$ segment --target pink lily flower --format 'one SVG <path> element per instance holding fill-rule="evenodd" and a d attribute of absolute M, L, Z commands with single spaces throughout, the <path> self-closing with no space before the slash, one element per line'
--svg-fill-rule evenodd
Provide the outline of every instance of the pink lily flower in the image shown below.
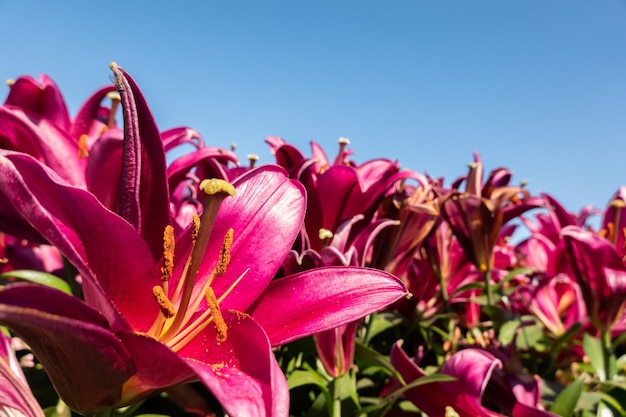
<path fill-rule="evenodd" d="M 468 176 L 457 181 L 453 188 L 457 188 L 464 179 L 466 186 L 465 192 L 453 191 L 444 200 L 442 204 L 442 214 L 469 258 L 480 271 L 487 272 L 493 268 L 493 251 L 500 235 L 500 229 L 512 219 L 531 209 L 539 207 L 540 199 L 531 199 L 527 192 L 520 186 L 509 186 L 511 172 L 503 168 L 499 168 L 492 171 L 487 181 L 483 184 L 482 178 L 483 172 L 483 163 L 475 153 L 475 162 L 471 164 Z"/>
<path fill-rule="evenodd" d="M 27 342 L 48 373 L 59 395 L 75 410 L 84 413 L 109 407 L 121 407 L 159 391 L 190 381 L 201 381 L 218 399 L 229 415 L 287 416 L 289 403 L 287 384 L 271 350 L 275 346 L 349 322 L 375 311 L 405 295 L 404 286 L 397 278 L 378 270 L 349 267 L 323 268 L 272 280 L 300 230 L 306 203 L 302 187 L 287 178 L 281 167 L 268 166 L 250 171 L 231 183 L 213 179 L 204 184 L 203 213 L 182 233 L 175 238 L 170 218 L 164 151 L 159 132 L 138 86 L 122 69 L 112 64 L 124 111 L 126 139 L 118 214 L 109 210 L 88 191 L 72 186 L 27 154 L 0 151 L 0 198 L 3 202 L 0 227 L 37 235 L 58 247 L 83 277 L 84 301 L 49 288 L 28 284 L 15 284 L 0 291 L 0 322 L 11 328 Z"/>
<path fill-rule="evenodd" d="M 352 236 L 352 228 L 354 224 L 364 221 L 364 215 L 358 215 L 341 225 L 335 234 L 324 239 L 329 242 L 319 253 L 309 249 L 299 256 L 295 251 L 291 251 L 283 266 L 283 271 L 290 273 L 316 269 L 327 266 L 354 266 L 363 267 L 367 264 L 366 259 L 367 254 L 376 251 L 374 244 L 376 238 L 383 229 L 398 224 L 392 220 L 380 220 L 372 222 L 364 229 L 355 236 Z M 361 317 L 359 319 L 335 328 L 314 334 L 313 337 L 319 357 L 326 371 L 333 377 L 338 377 L 348 372 L 353 365 L 357 332 Z"/>
<path fill-rule="evenodd" d="M 624 310 L 626 299 L 626 268 L 622 256 L 611 242 L 604 238 L 575 226 L 567 226 L 561 230 L 561 235 L 564 240 L 572 273 L 581 289 L 585 305 L 591 322 L 599 330 L 610 330 L 615 322 L 621 318 Z"/>
<path fill-rule="evenodd" d="M 521 311 L 530 313 L 537 317 L 553 337 L 557 338 L 565 333 L 573 324 L 584 322 L 587 316 L 581 290 L 577 283 L 566 274 L 561 273 L 555 276 L 545 276 L 539 279 L 538 283 L 528 284 L 520 286 L 511 297 L 515 302 L 519 302 Z"/>
<path fill-rule="evenodd" d="M 487 351 L 473 348 L 467 348 L 452 355 L 441 367 L 440 373 L 456 377 L 455 381 L 429 383 L 415 387 L 403 395 L 430 417 L 444 417 L 449 415 L 446 409 L 450 407 L 461 417 L 501 417 L 507 415 L 514 417 L 555 417 L 557 415 L 542 409 L 540 385 L 538 378 L 531 379 L 530 383 L 521 381 L 518 377 L 511 378 L 504 374 L 502 362 Z M 427 375 L 403 350 L 398 342 L 392 346 L 391 362 L 407 384 Z M 485 406 L 488 396 L 490 405 L 500 408 L 501 413 Z M 489 395 L 492 390 L 495 395 Z"/>
<path fill-rule="evenodd" d="M 374 159 L 358 165 L 349 160 L 350 151 L 346 149 L 349 142 L 346 138 L 340 138 L 340 152 L 331 164 L 322 148 L 316 142 L 311 142 L 313 158 L 305 158 L 297 149 L 280 138 L 270 137 L 266 139 L 276 157 L 277 163 L 288 171 L 290 176 L 302 182 L 307 191 L 307 216 L 305 220 L 304 240 L 311 249 L 318 251 L 324 246 L 318 234 L 322 228 L 334 233 L 343 222 L 361 213 L 367 219 L 373 218 L 382 200 L 396 182 L 414 175 L 411 171 L 401 172 L 398 162 L 384 159 Z M 358 231 L 356 226 L 354 232 Z"/>

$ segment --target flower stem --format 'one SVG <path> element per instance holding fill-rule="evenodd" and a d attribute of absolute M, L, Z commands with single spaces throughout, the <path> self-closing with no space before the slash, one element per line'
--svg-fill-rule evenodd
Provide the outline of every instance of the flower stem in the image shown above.
<path fill-rule="evenodd" d="M 493 290 L 491 284 L 491 270 L 487 269 L 484 273 L 485 288 L 485 292 L 487 300 L 487 305 L 490 306 L 492 305 L 493 297 Z"/>

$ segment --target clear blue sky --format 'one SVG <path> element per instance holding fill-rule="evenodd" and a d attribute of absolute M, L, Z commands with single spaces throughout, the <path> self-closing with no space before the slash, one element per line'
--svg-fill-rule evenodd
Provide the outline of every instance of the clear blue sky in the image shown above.
<path fill-rule="evenodd" d="M 59 83 L 73 113 L 92 90 L 110 82 L 108 64 L 113 60 L 128 70 L 143 88 L 161 129 L 182 125 L 199 129 L 208 144 L 225 147 L 235 141 L 241 159 L 249 153 L 260 154 L 262 163 L 273 161 L 262 139 L 269 135 L 278 135 L 309 152 L 308 141 L 318 141 L 334 155 L 338 136 L 350 138 L 356 162 L 378 157 L 397 159 L 404 167 L 452 179 L 464 173 L 474 150 L 480 153 L 488 169 L 503 165 L 514 170 L 516 180 L 528 179 L 531 192 L 549 191 L 574 212 L 587 203 L 602 207 L 619 185 L 626 184 L 626 2 L 622 0 L 501 0 L 323 1 L 138 1 L 74 2 L 0 0 L 0 32 L 3 36 L 0 79 L 47 73 Z"/>

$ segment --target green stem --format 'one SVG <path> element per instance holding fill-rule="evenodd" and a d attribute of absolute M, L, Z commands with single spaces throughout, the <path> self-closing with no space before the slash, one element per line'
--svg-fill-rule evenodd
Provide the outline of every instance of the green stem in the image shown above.
<path fill-rule="evenodd" d="M 333 407 L 332 413 L 332 417 L 341 417 L 341 400 L 338 387 L 338 378 L 334 378 L 332 385 Z"/>
<path fill-rule="evenodd" d="M 605 371 L 605 376 L 607 380 L 612 379 L 611 360 L 612 347 L 610 331 L 603 328 L 602 333 L 602 347 L 603 359 Z"/>
<path fill-rule="evenodd" d="M 493 296 L 493 290 L 491 284 L 491 270 L 489 269 L 484 272 L 485 290 L 487 300 L 487 304 L 488 306 L 492 306 Z"/>
<path fill-rule="evenodd" d="M 448 298 L 446 283 L 441 273 L 438 273 L 438 276 L 440 285 L 440 289 L 444 310 L 444 312 L 447 313 L 449 312 L 449 296 Z"/>

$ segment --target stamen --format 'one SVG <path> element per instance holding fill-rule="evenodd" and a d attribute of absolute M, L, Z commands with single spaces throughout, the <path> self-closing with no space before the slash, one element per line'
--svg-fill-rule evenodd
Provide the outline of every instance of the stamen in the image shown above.
<path fill-rule="evenodd" d="M 234 143 L 231 143 L 230 147 L 231 151 L 235 151 L 237 147 L 237 144 L 233 142 Z"/>
<path fill-rule="evenodd" d="M 232 246 L 234 230 L 231 227 L 227 232 L 225 236 L 216 267 L 215 266 L 214 276 L 218 277 L 224 274 L 230 262 L 230 250 Z"/>
<path fill-rule="evenodd" d="M 15 84 L 15 80 L 13 79 L 7 79 L 5 82 L 6 85 L 10 87 L 14 85 Z"/>
<path fill-rule="evenodd" d="M 87 143 L 89 138 L 87 134 L 83 134 L 79 137 L 78 144 L 78 159 L 82 159 L 88 156 L 89 154 Z"/>
<path fill-rule="evenodd" d="M 247 157 L 250 163 L 249 165 L 249 169 L 253 169 L 257 160 L 259 160 L 259 156 L 255 154 L 248 154 Z"/>
<path fill-rule="evenodd" d="M 228 328 L 224 320 L 220 310 L 219 305 L 214 292 L 211 287 L 207 287 L 205 291 L 205 297 L 212 316 L 215 323 L 216 330 L 217 334 L 217 339 L 218 343 L 224 342 L 227 337 L 227 332 Z"/>
<path fill-rule="evenodd" d="M 169 281 L 172 276 L 174 265 L 175 240 L 174 235 L 174 230 L 171 225 L 167 225 L 164 230 L 163 243 L 163 265 L 161 268 L 161 281 L 165 282 Z"/>
<path fill-rule="evenodd" d="M 175 309 L 173 305 L 164 292 L 162 287 L 156 285 L 153 289 L 153 294 L 161 310 L 161 312 L 165 318 L 169 318 L 173 317 L 176 313 Z"/>
<path fill-rule="evenodd" d="M 338 142 L 340 146 L 339 154 L 337 158 L 337 162 L 340 164 L 344 164 L 345 163 L 345 159 L 346 147 L 350 144 L 350 140 L 346 138 L 342 137 L 338 138 Z"/>
<path fill-rule="evenodd" d="M 115 117 L 118 107 L 121 102 L 121 95 L 117 92 L 111 92 L 106 95 L 111 101 L 111 108 L 109 114 L 108 124 L 107 125 L 109 129 L 115 128 Z"/>
<path fill-rule="evenodd" d="M 615 246 L 616 242 L 617 244 L 618 232 L 617 228 L 620 226 L 622 210 L 626 205 L 624 201 L 620 199 L 615 199 L 610 202 L 610 207 L 614 208 L 614 217 L 613 221 L 614 227 L 612 231 L 610 240 L 612 241 Z"/>
<path fill-rule="evenodd" d="M 218 179 L 212 179 L 210 180 L 203 180 L 200 184 L 200 189 L 204 191 L 207 195 L 205 199 L 199 230 L 197 236 L 196 242 L 191 251 L 187 273 L 181 277 L 184 282 L 177 313 L 173 323 L 169 328 L 164 336 L 167 339 L 173 337 L 183 324 L 188 309 L 197 275 L 198 275 L 201 263 L 207 248 L 215 221 L 221 204 L 226 197 L 235 195 L 235 190 L 234 186 L 226 181 Z"/>

